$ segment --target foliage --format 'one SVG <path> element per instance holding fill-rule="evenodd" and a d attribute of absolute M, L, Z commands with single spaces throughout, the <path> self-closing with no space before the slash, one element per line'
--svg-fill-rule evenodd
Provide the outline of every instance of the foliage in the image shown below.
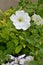
<path fill-rule="evenodd" d="M 43 19 L 43 13 L 42 15 L 43 11 L 43 5 L 39 4 L 41 5 L 37 4 L 40 2 L 35 3 L 37 2 L 32 3 L 34 2 L 31 2 L 31 3 L 27 0 L 20 0 L 19 5 L 16 9 L 12 8 L 11 8 L 8 10 L 4 12 L 3 13 L 0 9 L 0 63 L 2 63 L 8 61 L 9 57 L 8 58 L 8 54 L 13 54 L 11 55 L 17 56 L 23 54 L 35 56 L 34 57 L 35 60 L 32 62 L 28 64 L 31 65 L 43 65 L 43 25 L 41 26 L 42 25 L 37 26 L 36 23 L 35 25 L 33 21 L 31 21 L 31 27 L 27 30 L 26 31 L 20 30 L 16 30 L 16 29 L 10 19 L 11 14 L 15 13 L 17 9 L 18 10 L 21 10 L 22 9 L 29 13 L 30 17 L 31 16 L 35 13 L 39 14 Z"/>
<path fill-rule="evenodd" d="M 38 0 L 39 5 L 42 4 L 43 4 L 43 0 Z"/>

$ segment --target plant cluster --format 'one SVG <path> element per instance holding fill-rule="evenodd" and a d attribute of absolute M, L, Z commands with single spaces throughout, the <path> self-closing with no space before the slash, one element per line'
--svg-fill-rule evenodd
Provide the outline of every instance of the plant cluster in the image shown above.
<path fill-rule="evenodd" d="M 13 13 L 14 15 L 16 11 L 19 10 L 23 10 L 29 14 L 30 16 L 30 17 L 35 13 L 39 15 L 43 18 L 43 4 L 40 2 L 41 0 L 37 2 L 30 2 L 27 0 L 20 0 L 18 7 L 14 9 L 14 8 L 11 7 L 10 9 L 4 12 L 3 13 L 0 9 L 0 64 L 3 63 L 4 63 L 9 60 L 9 56 L 7 55 L 11 55 L 18 56 L 22 54 L 30 55 L 34 56 L 34 62 L 33 60 L 30 64 L 29 62 L 29 65 L 43 65 L 43 25 L 37 25 L 34 23 L 35 22 L 31 20 L 31 25 L 29 29 L 25 30 L 17 30 L 10 19 L 10 17 Z"/>

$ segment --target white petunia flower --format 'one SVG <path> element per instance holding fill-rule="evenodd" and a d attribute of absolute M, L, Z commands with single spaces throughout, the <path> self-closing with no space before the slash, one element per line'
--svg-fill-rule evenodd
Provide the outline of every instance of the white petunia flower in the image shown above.
<path fill-rule="evenodd" d="M 22 11 L 16 11 L 16 14 L 12 14 L 10 18 L 16 28 L 16 29 L 21 30 L 19 29 L 27 30 L 30 26 L 30 15 L 29 17 L 28 13 L 24 12 L 24 10 L 20 10 Z"/>
<path fill-rule="evenodd" d="M 14 58 L 16 59 L 10 62 L 6 63 L 6 65 L 28 65 L 29 62 L 35 59 L 34 58 L 33 56 L 27 56 L 24 54 L 22 55 Z M 10 56 L 12 56 L 11 54 Z M 26 56 L 26 57 L 25 58 L 25 56 Z"/>
<path fill-rule="evenodd" d="M 34 22 L 35 23 L 38 25 L 42 25 L 43 23 L 43 19 L 41 18 L 42 17 L 36 14 L 35 13 L 32 17 L 32 19 Z"/>

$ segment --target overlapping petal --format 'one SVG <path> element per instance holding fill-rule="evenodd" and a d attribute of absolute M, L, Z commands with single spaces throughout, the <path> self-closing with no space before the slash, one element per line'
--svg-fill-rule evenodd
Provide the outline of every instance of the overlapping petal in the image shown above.
<path fill-rule="evenodd" d="M 35 24 L 39 25 L 43 25 L 43 20 L 41 16 L 36 14 L 35 13 L 32 17 L 32 21 L 33 20 Z"/>

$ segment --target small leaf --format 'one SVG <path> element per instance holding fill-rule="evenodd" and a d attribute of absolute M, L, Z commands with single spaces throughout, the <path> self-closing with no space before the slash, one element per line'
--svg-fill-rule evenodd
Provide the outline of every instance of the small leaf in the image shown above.
<path fill-rule="evenodd" d="M 17 54 L 21 51 L 22 47 L 21 45 L 20 45 L 16 47 L 15 52 L 16 54 L 17 52 Z"/>

